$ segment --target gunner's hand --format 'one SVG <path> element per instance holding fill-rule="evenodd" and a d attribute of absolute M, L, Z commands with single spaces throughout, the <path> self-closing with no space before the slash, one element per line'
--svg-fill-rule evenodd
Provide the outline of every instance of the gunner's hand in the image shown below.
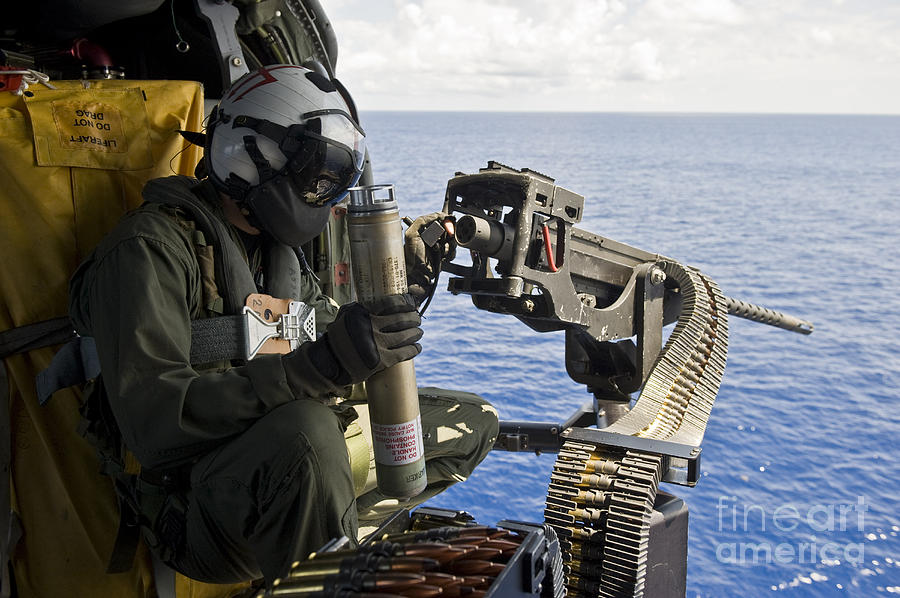
<path fill-rule="evenodd" d="M 421 319 L 415 308 L 415 302 L 410 295 L 391 295 L 366 303 L 350 303 L 341 307 L 334 321 L 327 327 L 324 335 L 315 343 L 326 343 L 338 366 L 339 370 L 337 378 L 333 378 L 338 384 L 354 384 L 367 380 L 372 374 L 414 357 L 422 351 L 419 342 L 423 334 L 420 327 Z"/>
<path fill-rule="evenodd" d="M 288 384 L 297 397 L 344 396 L 348 386 L 367 380 L 372 374 L 403 361 L 413 358 L 421 352 L 421 346 L 417 341 L 422 337 L 421 320 L 412 297 L 405 294 L 384 297 L 369 303 L 349 303 L 341 307 L 334 320 L 318 340 L 302 344 L 297 350 L 283 356 Z"/>
<path fill-rule="evenodd" d="M 406 230 L 404 234 L 405 239 L 404 248 L 409 293 L 414 297 L 418 306 L 427 297 L 429 288 L 434 284 L 434 280 L 440 272 L 441 262 L 446 259 L 451 260 L 455 257 L 457 242 L 452 232 L 453 221 L 447 213 L 435 212 L 415 219 Z"/>

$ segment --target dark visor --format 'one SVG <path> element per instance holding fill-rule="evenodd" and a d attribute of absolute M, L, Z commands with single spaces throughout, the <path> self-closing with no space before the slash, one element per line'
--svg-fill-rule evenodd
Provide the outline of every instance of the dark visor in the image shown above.
<path fill-rule="evenodd" d="M 302 115 L 303 123 L 285 127 L 268 121 L 242 117 L 235 118 L 234 127 L 242 126 L 251 128 L 279 143 L 279 147 L 288 159 L 287 165 L 274 176 L 287 176 L 291 178 L 293 187 L 304 201 L 315 206 L 325 206 L 334 204 L 346 196 L 346 190 L 356 184 L 362 171 L 365 155 L 365 134 L 346 112 L 333 109 L 310 112 Z"/>
<path fill-rule="evenodd" d="M 288 135 L 300 133 L 300 148 L 289 157 L 288 169 L 295 186 L 304 201 L 312 205 L 321 206 L 330 205 L 344 198 L 347 189 L 356 184 L 361 173 L 365 156 L 364 134 L 346 113 L 322 110 L 301 115 L 304 121 L 302 132 L 290 126 Z"/>

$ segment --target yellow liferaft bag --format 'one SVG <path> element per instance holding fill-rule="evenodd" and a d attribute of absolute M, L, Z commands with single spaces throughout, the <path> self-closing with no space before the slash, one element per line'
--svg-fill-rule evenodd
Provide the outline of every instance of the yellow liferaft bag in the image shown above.
<path fill-rule="evenodd" d="M 0 91 L 0 332 L 67 314 L 67 283 L 73 271 L 125 211 L 140 205 L 142 185 L 153 177 L 192 173 L 202 150 L 186 143 L 176 130 L 200 131 L 203 117 L 203 95 L 200 83 L 181 81 L 119 81 L 53 81 L 54 89 L 31 85 L 24 97 Z M 33 382 L 37 373 L 48 366 L 58 347 L 45 347 L 5 358 L 11 429 L 10 501 L 22 536 L 12 548 L 12 568 L 20 598 L 93 597 L 148 597 L 157 595 L 148 549 L 140 545 L 133 568 L 124 574 L 106 574 L 119 523 L 118 504 L 110 479 L 100 474 L 94 449 L 78 435 L 80 394 L 77 388 L 57 392 L 47 405 L 39 406 Z M 177 576 L 178 597 L 233 596 L 235 587 L 205 585 Z"/>

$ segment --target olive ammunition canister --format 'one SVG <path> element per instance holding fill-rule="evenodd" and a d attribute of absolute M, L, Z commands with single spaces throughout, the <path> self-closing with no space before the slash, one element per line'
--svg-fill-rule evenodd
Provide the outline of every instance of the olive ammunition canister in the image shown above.
<path fill-rule="evenodd" d="M 378 490 L 389 497 L 406 498 L 417 496 L 427 484 L 418 395 L 413 360 L 407 360 L 372 375 L 365 383 L 369 404 Z M 390 184 L 351 188 L 348 222 L 353 281 L 358 298 L 363 304 L 388 295 L 404 294 L 408 292 L 399 210 Z"/>

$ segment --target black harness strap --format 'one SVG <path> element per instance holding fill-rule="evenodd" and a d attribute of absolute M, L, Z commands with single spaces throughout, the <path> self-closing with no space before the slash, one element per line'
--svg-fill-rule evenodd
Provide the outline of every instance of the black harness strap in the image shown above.
<path fill-rule="evenodd" d="M 74 329 L 69 318 L 64 316 L 17 327 L 0 332 L 0 359 L 4 359 L 12 355 L 67 342 L 75 337 Z"/>
<path fill-rule="evenodd" d="M 38 400 L 42 405 L 48 402 L 53 393 L 61 389 L 84 383 L 100 374 L 100 362 L 93 337 L 75 336 L 73 332 L 72 337 L 54 356 L 49 366 L 38 374 L 35 381 Z M 199 365 L 221 361 L 244 360 L 246 356 L 246 334 L 243 316 L 222 316 L 191 321 L 191 341 L 190 364 Z"/>
<path fill-rule="evenodd" d="M 134 559 L 140 539 L 140 518 L 134 506 L 126 504 L 121 497 L 121 491 L 116 491 L 119 497 L 120 517 L 118 528 L 114 544 L 108 563 L 106 573 L 113 574 L 127 572 L 133 567 Z"/>
<path fill-rule="evenodd" d="M 44 406 L 53 393 L 60 389 L 84 383 L 100 374 L 100 362 L 95 343 L 93 338 L 76 336 L 62 347 L 54 356 L 49 366 L 37 374 L 35 381 L 35 386 L 39 403 Z"/>
<path fill-rule="evenodd" d="M 191 351 L 190 358 L 191 364 L 196 365 L 226 360 L 243 360 L 246 356 L 246 346 L 244 317 L 240 315 L 198 319 L 191 322 Z"/>

